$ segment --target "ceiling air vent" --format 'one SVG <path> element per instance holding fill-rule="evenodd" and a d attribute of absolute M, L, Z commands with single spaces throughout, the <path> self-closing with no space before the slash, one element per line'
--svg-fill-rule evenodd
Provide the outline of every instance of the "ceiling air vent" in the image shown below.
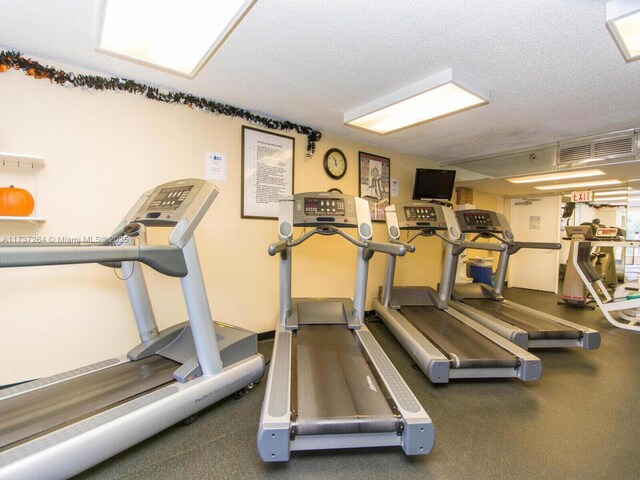
<path fill-rule="evenodd" d="M 627 131 L 578 139 L 565 143 L 561 142 L 559 146 L 559 156 L 558 154 L 559 165 L 566 167 L 570 166 L 577 167 L 587 163 L 594 165 L 599 164 L 605 164 L 614 161 L 618 163 L 622 161 L 633 161 L 638 152 L 637 139 L 637 135 L 632 129 Z"/>
<path fill-rule="evenodd" d="M 559 162 L 562 163 L 572 162 L 584 160 L 591 158 L 591 144 L 580 145 L 560 148 Z"/>
<path fill-rule="evenodd" d="M 610 157 L 624 155 L 635 154 L 634 143 L 633 137 L 628 137 L 626 138 L 622 138 L 598 142 L 594 142 L 594 157 Z"/>

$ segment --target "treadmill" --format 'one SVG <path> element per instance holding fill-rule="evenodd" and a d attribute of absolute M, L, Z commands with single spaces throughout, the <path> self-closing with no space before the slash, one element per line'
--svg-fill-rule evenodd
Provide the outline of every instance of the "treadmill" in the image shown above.
<path fill-rule="evenodd" d="M 70 244 L 0 244 L 0 268 L 14 267 L 92 263 L 120 269 L 126 286 L 141 342 L 125 356 L 109 359 L 67 372 L 0 390 L 0 479 L 35 478 L 40 480 L 69 478 L 134 445 L 259 380 L 265 371 L 263 357 L 257 351 L 257 335 L 251 331 L 212 321 L 193 233 L 218 194 L 218 190 L 212 183 L 198 179 L 184 179 L 163 184 L 143 194 L 110 236 L 98 243 Z M 180 279 L 189 321 L 158 331 L 141 265 L 144 264 L 162 274 Z M 152 227 L 173 227 L 169 237 L 169 245 L 147 245 L 146 230 Z"/>
<path fill-rule="evenodd" d="M 409 251 L 415 251 L 414 245 L 400 241 L 401 231 L 416 232 L 409 242 L 418 236 L 427 237 L 436 236 L 446 243 L 445 260 L 439 290 L 421 286 L 401 287 L 393 285 L 396 263 L 396 257 L 388 257 L 384 284 L 380 290 L 379 298 L 374 299 L 373 306 L 379 316 L 432 383 L 447 383 L 452 379 L 475 378 L 517 378 L 524 381 L 540 380 L 542 372 L 541 360 L 465 315 L 448 307 L 448 300 L 455 277 L 455 258 L 467 248 L 476 248 L 501 251 L 506 247 L 496 244 L 463 242 L 453 210 L 440 204 L 420 201 L 391 205 L 385 209 L 388 232 L 392 243 L 403 245 Z"/>
<path fill-rule="evenodd" d="M 524 248 L 539 249 L 561 249 L 560 243 L 526 242 L 517 242 L 505 216 L 499 213 L 485 210 L 463 210 L 455 213 L 464 234 L 475 234 L 473 240 L 480 238 L 494 238 L 507 248 L 500 255 L 495 277 L 495 287 L 480 283 L 455 285 L 452 294 L 451 306 L 458 311 L 470 317 L 495 332 L 524 348 L 551 348 L 580 347 L 586 349 L 597 349 L 600 345 L 600 335 L 597 331 L 507 300 L 502 296 L 508 265 L 509 257 Z M 453 260 L 451 267 L 455 273 L 457 260 Z"/>
<path fill-rule="evenodd" d="M 280 311 L 271 363 L 261 415 L 257 443 L 260 458 L 266 462 L 288 461 L 291 451 L 386 446 L 401 446 L 407 455 L 429 454 L 434 442 L 434 429 L 430 418 L 392 364 L 363 322 L 369 261 L 376 251 L 393 256 L 406 254 L 403 246 L 371 242 L 372 226 L 367 202 L 361 198 L 330 192 L 298 193 L 280 200 L 278 230 L 280 240 L 269 247 L 269 255 L 280 255 Z M 323 236 L 339 235 L 357 247 L 355 291 L 353 301 L 349 298 L 291 298 L 291 267 L 292 249 L 316 235 Z M 294 240 L 292 231 L 295 226 L 313 229 Z M 358 240 L 350 236 L 341 229 L 357 229 Z"/>

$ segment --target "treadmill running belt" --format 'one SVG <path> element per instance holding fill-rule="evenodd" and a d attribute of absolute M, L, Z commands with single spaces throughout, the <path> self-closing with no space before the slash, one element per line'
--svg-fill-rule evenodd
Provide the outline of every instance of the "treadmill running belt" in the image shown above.
<path fill-rule="evenodd" d="M 400 312 L 409 322 L 434 343 L 448 356 L 452 359 L 452 368 L 516 368 L 519 363 L 517 358 L 467 325 L 445 311 L 432 306 L 414 306 L 410 307 L 402 307 Z"/>
<path fill-rule="evenodd" d="M 345 325 L 301 325 L 298 330 L 296 338 L 297 356 L 297 385 L 298 399 L 297 434 L 304 435 L 379 432 L 392 432 L 397 430 L 397 419 L 391 410 L 352 333 Z"/>
<path fill-rule="evenodd" d="M 172 381 L 172 374 L 180 364 L 157 355 L 133 362 L 127 362 L 92 373 L 54 384 L 0 401 L 0 449 L 5 446 L 70 422 L 75 421 L 127 399 Z"/>
<path fill-rule="evenodd" d="M 515 307 L 515 308 L 509 304 L 489 299 L 463 299 L 464 303 L 489 314 L 503 321 L 527 331 L 530 340 L 551 339 L 580 339 L 580 331 L 549 320 L 541 316 L 536 316 Z"/>

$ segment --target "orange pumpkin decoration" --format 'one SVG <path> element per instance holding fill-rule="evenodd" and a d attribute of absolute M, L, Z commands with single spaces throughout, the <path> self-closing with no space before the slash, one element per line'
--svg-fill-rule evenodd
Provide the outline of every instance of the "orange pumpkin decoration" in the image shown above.
<path fill-rule="evenodd" d="M 1 64 L 0 65 L 0 73 L 2 73 L 6 72 L 9 68 L 7 65 Z"/>
<path fill-rule="evenodd" d="M 33 196 L 26 190 L 11 186 L 0 188 L 0 216 L 28 216 L 33 212 L 35 204 L 34 201 Z"/>

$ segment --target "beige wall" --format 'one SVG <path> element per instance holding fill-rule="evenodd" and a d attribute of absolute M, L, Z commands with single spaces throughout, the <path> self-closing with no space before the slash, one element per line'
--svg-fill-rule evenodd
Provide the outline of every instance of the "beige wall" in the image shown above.
<path fill-rule="evenodd" d="M 228 161 L 228 181 L 217 183 L 222 192 L 195 234 L 214 318 L 259 331 L 273 330 L 277 316 L 278 260 L 267 255 L 266 246 L 276 239 L 276 221 L 240 219 L 240 175 L 241 121 L 153 101 L 125 93 L 88 92 L 51 85 L 48 81 L 25 78 L 22 73 L 11 71 L 0 75 L 0 151 L 44 156 L 46 163 L 40 174 L 39 210 L 47 220 L 40 230 L 40 236 L 95 236 L 108 234 L 142 192 L 162 182 L 182 177 L 202 177 L 205 150 L 227 153 Z M 112 270 L 96 265 L 1 269 L 0 385 L 46 375 L 123 354 L 138 341 L 124 286 Z M 409 200 L 415 166 L 433 166 L 424 160 L 325 135 L 313 159 L 305 158 L 306 138 L 296 134 L 295 191 L 323 190 L 336 186 L 348 194 L 358 195 L 357 151 L 361 150 L 391 157 L 391 176 L 400 180 L 400 196 L 392 201 Z M 352 296 L 355 267 L 355 248 L 337 238 L 314 238 L 294 252 L 293 295 L 298 296 Z M 435 284 L 440 274 L 441 246 L 436 239 L 420 240 L 418 252 L 412 256 L 412 269 L 405 258 L 398 263 L 397 284 Z M 145 269 L 159 325 L 165 327 L 186 319 L 178 281 Z M 334 182 L 322 170 L 322 155 L 330 147 L 342 148 L 350 163 L 344 179 Z M 11 183 L 33 189 L 30 168 L 0 167 L 0 186 Z M 377 254 L 371 262 L 367 301 L 368 307 L 384 275 L 384 258 Z M 14 223 L 0 223 L 0 240 L 7 235 L 34 235 L 34 226 Z M 375 224 L 374 239 L 387 240 L 384 224 Z"/>

